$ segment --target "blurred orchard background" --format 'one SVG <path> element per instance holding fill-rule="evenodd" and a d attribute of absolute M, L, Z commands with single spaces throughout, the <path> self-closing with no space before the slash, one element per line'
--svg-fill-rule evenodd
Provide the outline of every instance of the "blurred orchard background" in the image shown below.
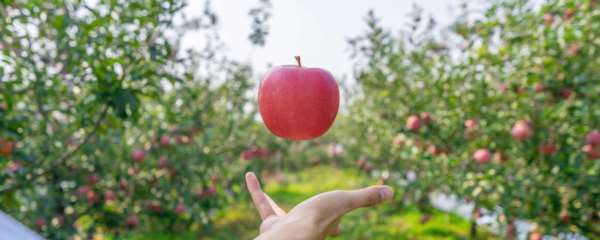
<path fill-rule="evenodd" d="M 396 187 L 395 201 L 378 209 L 355 212 L 342 221 L 341 239 L 600 239 L 600 56 L 600 7 L 596 0 L 423 1 L 426 6 L 452 6 L 453 15 L 441 15 L 427 7 L 395 2 L 399 10 L 394 16 L 394 8 L 369 10 L 363 1 L 338 1 L 338 7 L 326 1 L 309 9 L 297 2 L 258 0 L 254 1 L 108 0 L 1 0 L 0 11 L 0 209 L 48 239 L 247 239 L 257 235 L 259 221 L 242 181 L 244 171 L 256 171 L 265 182 L 266 191 L 288 208 L 321 191 L 383 183 Z M 257 87 L 268 65 L 292 64 L 295 53 L 303 56 L 304 65 L 330 69 L 340 83 L 343 105 L 332 128 L 322 137 L 311 141 L 293 142 L 273 137 L 260 121 L 255 98 Z M 224 29 L 215 5 L 231 11 Z M 296 23 L 277 22 L 297 10 Z M 336 43 L 342 57 L 327 54 Z M 339 36 L 343 29 L 352 29 L 353 35 Z M 320 21 L 323 11 L 331 15 L 329 21 Z M 377 14 L 380 10 L 390 16 L 392 23 Z M 302 55 L 307 46 L 316 46 L 306 55 Z M 296 34 L 281 34 L 287 27 Z M 286 48 L 285 54 L 268 55 Z"/>

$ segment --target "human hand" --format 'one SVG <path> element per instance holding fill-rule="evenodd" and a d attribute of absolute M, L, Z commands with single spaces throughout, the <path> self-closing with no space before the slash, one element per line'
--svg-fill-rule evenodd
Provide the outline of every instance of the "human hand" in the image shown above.
<path fill-rule="evenodd" d="M 260 240 L 283 239 L 305 239 L 309 240 L 320 239 L 338 234 L 340 218 L 345 214 L 357 208 L 373 206 L 391 199 L 393 196 L 393 191 L 391 187 L 387 186 L 373 186 L 357 190 L 347 191 L 337 190 L 318 194 L 300 203 L 287 213 L 280 208 L 267 194 L 262 191 L 259 181 L 254 173 L 250 172 L 246 174 L 246 184 L 252 198 L 254 204 L 262 219 L 260 227 L 260 234 L 256 239 Z"/>

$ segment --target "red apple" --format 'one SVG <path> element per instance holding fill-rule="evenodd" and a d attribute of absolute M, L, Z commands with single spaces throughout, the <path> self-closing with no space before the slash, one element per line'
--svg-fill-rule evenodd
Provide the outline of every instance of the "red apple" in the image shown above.
<path fill-rule="evenodd" d="M 582 149 L 583 152 L 587 155 L 589 159 L 595 159 L 600 158 L 600 145 L 596 145 L 596 146 L 590 144 L 586 144 Z"/>
<path fill-rule="evenodd" d="M 422 123 L 426 124 L 426 125 L 431 123 L 432 121 L 430 114 L 427 112 L 424 112 L 420 113 L 420 119 Z"/>
<path fill-rule="evenodd" d="M 515 124 L 511 130 L 511 134 L 514 139 L 520 141 L 521 141 L 525 140 L 529 138 L 533 135 L 533 131 L 531 127 L 528 122 L 523 120 L 518 120 Z"/>
<path fill-rule="evenodd" d="M 127 173 L 131 176 L 137 175 L 139 173 L 139 169 L 135 167 L 130 167 L 127 169 Z"/>
<path fill-rule="evenodd" d="M 155 202 L 150 202 L 149 204 L 148 202 L 147 208 L 152 211 L 157 213 L 162 211 L 162 208 L 159 203 Z"/>
<path fill-rule="evenodd" d="M 534 86 L 534 91 L 538 93 L 543 92 L 544 90 L 544 86 L 543 84 L 538 82 L 538 84 L 537 82 Z"/>
<path fill-rule="evenodd" d="M 412 131 L 418 131 L 421 126 L 421 121 L 419 117 L 415 115 L 412 115 L 408 117 L 406 121 L 406 128 L 407 128 Z"/>
<path fill-rule="evenodd" d="M 560 214 L 559 215 L 560 219 L 565 223 L 568 223 L 569 221 L 569 216 L 570 218 L 568 211 L 566 210 L 561 210 Z"/>
<path fill-rule="evenodd" d="M 42 217 L 38 217 L 35 222 L 36 227 L 40 229 L 47 225 L 47 221 L 43 218 Z"/>
<path fill-rule="evenodd" d="M 306 140 L 318 137 L 325 133 L 331 126 L 336 117 L 339 106 L 339 91 L 338 86 L 332 75 L 324 69 L 303 67 L 300 62 L 300 58 L 296 57 L 299 66 L 282 66 L 274 68 L 263 80 L 260 85 L 258 95 L 259 112 L 267 128 L 274 134 L 280 137 L 292 140 Z"/>
<path fill-rule="evenodd" d="M 126 225 L 130 227 L 134 227 L 138 225 L 139 223 L 139 217 L 138 219 L 137 215 L 129 215 L 126 221 Z"/>
<path fill-rule="evenodd" d="M 159 158 L 159 162 L 158 164 L 160 169 L 163 169 L 167 167 L 168 165 L 168 161 L 167 156 L 163 155 L 162 154 Z"/>
<path fill-rule="evenodd" d="M 126 191 L 127 190 L 129 185 L 128 184 L 127 180 L 123 179 L 122 178 L 119 182 L 119 186 L 122 191 Z"/>
<path fill-rule="evenodd" d="M 491 154 L 489 150 L 485 149 L 479 149 L 474 152 L 473 157 L 478 163 L 483 164 L 484 164 L 490 161 L 491 158 Z"/>
<path fill-rule="evenodd" d="M 136 149 L 138 150 L 134 150 L 131 155 L 132 160 L 136 162 L 142 162 L 144 160 L 145 156 L 145 151 L 140 149 Z"/>
<path fill-rule="evenodd" d="M 79 186 L 77 190 L 77 194 L 82 197 L 87 195 L 88 192 L 92 190 L 91 189 L 89 186 Z"/>
<path fill-rule="evenodd" d="M 255 150 L 253 149 L 246 149 L 248 150 L 244 150 L 240 155 L 241 158 L 247 161 L 248 161 L 254 158 L 255 156 Z"/>
<path fill-rule="evenodd" d="M 541 144 L 538 149 L 541 154 L 546 155 L 550 155 L 556 152 L 557 150 L 557 148 L 553 141 L 548 141 L 546 142 Z"/>
<path fill-rule="evenodd" d="M 91 190 L 92 191 L 88 191 L 86 195 L 86 198 L 89 204 L 93 204 L 97 202 L 98 200 L 98 195 L 95 191 Z"/>
<path fill-rule="evenodd" d="M 593 145 L 600 145 L 600 131 L 596 130 L 589 132 L 586 136 L 586 143 Z"/>
<path fill-rule="evenodd" d="M 209 197 L 214 196 L 216 193 L 216 186 L 213 185 L 209 187 L 205 193 L 206 196 Z"/>
<path fill-rule="evenodd" d="M 10 141 L 11 140 L 1 139 L 0 137 L 0 156 L 6 157 L 12 154 L 12 153 L 14 149 L 14 142 Z"/>
<path fill-rule="evenodd" d="M 179 203 L 174 210 L 175 213 L 179 215 L 180 215 L 186 212 L 187 210 L 184 204 L 183 203 Z"/>
<path fill-rule="evenodd" d="M 169 146 L 170 142 L 170 137 L 166 135 L 162 135 L 160 139 L 161 146 L 165 147 Z"/>
<path fill-rule="evenodd" d="M 498 84 L 498 89 L 501 93 L 505 93 L 508 89 L 508 86 L 505 84 L 502 83 Z"/>
<path fill-rule="evenodd" d="M 474 119 L 469 119 L 465 121 L 464 124 L 467 129 L 473 129 L 477 127 L 478 125 L 478 120 Z"/>
<path fill-rule="evenodd" d="M 564 88 L 560 90 L 559 94 L 562 98 L 566 100 L 570 98 L 571 98 L 572 94 L 572 90 L 569 88 Z"/>
<path fill-rule="evenodd" d="M 88 181 L 90 185 L 94 185 L 98 183 L 100 181 L 100 177 L 96 174 L 93 174 L 88 177 Z"/>
<path fill-rule="evenodd" d="M 117 196 L 115 192 L 111 190 L 107 190 L 104 195 L 105 201 L 108 202 L 115 201 Z"/>
<path fill-rule="evenodd" d="M 261 158 L 265 158 L 270 156 L 271 155 L 271 151 L 267 150 L 269 149 L 263 148 L 257 148 L 255 151 L 256 156 Z"/>
<path fill-rule="evenodd" d="M 442 154 L 443 153 L 442 148 L 439 147 L 433 144 L 430 144 L 428 147 L 427 151 L 430 152 L 428 153 L 434 156 L 438 156 Z"/>

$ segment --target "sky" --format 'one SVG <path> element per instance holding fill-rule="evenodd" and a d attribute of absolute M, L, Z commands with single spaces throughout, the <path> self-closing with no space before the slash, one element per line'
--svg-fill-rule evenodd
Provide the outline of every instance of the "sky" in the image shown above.
<path fill-rule="evenodd" d="M 272 0 L 272 15 L 268 23 L 270 32 L 264 47 L 253 47 L 248 39 L 251 28 L 251 20 L 248 14 L 249 9 L 258 5 L 258 0 L 212 0 L 212 6 L 220 18 L 218 27 L 220 35 L 226 46 L 226 55 L 232 59 L 251 63 L 257 73 L 268 71 L 268 64 L 277 65 L 295 64 L 294 56 L 298 55 L 302 57 L 302 65 L 309 67 L 319 67 L 329 70 L 336 77 L 351 77 L 352 64 L 347 39 L 358 36 L 364 33 L 366 29 L 364 18 L 371 8 L 381 20 L 383 26 L 395 32 L 405 28 L 410 19 L 409 14 L 413 8 L 413 4 L 417 3 L 423 8 L 426 15 L 432 15 L 442 25 L 447 25 L 458 13 L 458 4 L 463 1 L 431 0 Z M 204 1 L 196 0 L 189 0 L 186 13 L 191 16 L 201 13 Z M 201 35 L 190 34 L 185 36 L 182 43 L 184 47 L 199 47 Z"/>

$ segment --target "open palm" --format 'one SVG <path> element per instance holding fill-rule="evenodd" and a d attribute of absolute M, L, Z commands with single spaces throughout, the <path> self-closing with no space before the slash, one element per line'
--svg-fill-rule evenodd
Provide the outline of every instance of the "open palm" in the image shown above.
<path fill-rule="evenodd" d="M 267 194 L 262 191 L 259 181 L 254 173 L 246 173 L 246 183 L 254 204 L 262 219 L 260 227 L 260 234 L 257 239 L 323 239 L 327 236 L 335 235 L 339 233 L 339 226 L 340 218 L 345 214 L 357 208 L 372 206 L 383 202 L 392 198 L 393 192 L 389 186 L 373 186 L 357 190 L 348 191 L 338 190 L 318 194 L 300 203 L 287 213 L 276 204 Z"/>

